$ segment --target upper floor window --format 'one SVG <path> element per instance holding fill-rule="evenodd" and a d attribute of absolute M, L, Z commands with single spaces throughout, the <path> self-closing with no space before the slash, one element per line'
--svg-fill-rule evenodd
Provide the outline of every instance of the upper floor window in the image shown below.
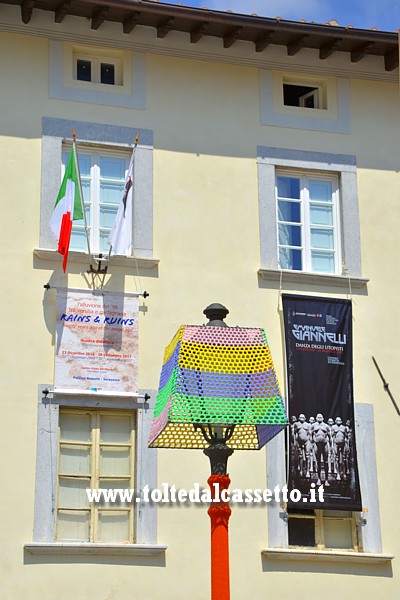
<path fill-rule="evenodd" d="M 79 163 L 85 211 L 91 252 L 96 254 L 109 252 L 108 237 L 116 218 L 117 210 L 124 192 L 125 178 L 129 163 L 130 155 L 121 151 L 93 150 L 79 147 Z M 84 219 L 73 222 L 70 250 L 87 251 L 87 242 Z M 63 152 L 63 169 L 67 163 L 69 156 L 69 149 Z"/>
<path fill-rule="evenodd" d="M 111 57 L 107 57 L 93 56 L 80 53 L 74 53 L 74 78 L 79 81 L 83 81 L 111 85 L 122 85 L 122 59 Z"/>
<path fill-rule="evenodd" d="M 321 108 L 320 103 L 321 93 L 320 86 L 301 85 L 295 84 L 283 83 L 283 104 L 286 106 L 294 106 L 306 108 L 312 108 L 314 109 Z"/>
<path fill-rule="evenodd" d="M 341 272 L 341 262 L 338 208 L 338 178 L 334 175 L 322 175 L 311 173 L 303 173 L 278 171 L 276 179 L 277 222 L 278 234 L 278 262 L 281 269 L 319 273 L 337 274 Z"/>

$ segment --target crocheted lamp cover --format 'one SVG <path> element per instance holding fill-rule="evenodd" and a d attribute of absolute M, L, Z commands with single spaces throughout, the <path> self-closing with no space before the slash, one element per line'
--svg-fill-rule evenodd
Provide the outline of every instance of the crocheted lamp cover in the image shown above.
<path fill-rule="evenodd" d="M 259 328 L 219 327 L 182 325 L 165 351 L 159 387 L 149 439 L 149 447 L 178 448 L 205 448 L 209 445 L 200 431 L 195 429 L 194 425 L 234 426 L 234 432 L 227 445 L 233 449 L 251 450 L 261 448 L 287 425 L 288 421 L 264 330 Z"/>

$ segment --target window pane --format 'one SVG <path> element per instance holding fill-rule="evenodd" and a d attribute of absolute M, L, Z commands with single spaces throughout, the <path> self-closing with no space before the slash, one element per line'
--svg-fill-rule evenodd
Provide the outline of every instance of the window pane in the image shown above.
<path fill-rule="evenodd" d="M 81 81 L 91 81 L 91 62 L 90 60 L 86 60 L 78 59 L 77 62 L 77 79 Z"/>
<path fill-rule="evenodd" d="M 131 439 L 131 420 L 130 416 L 117 416 L 101 415 L 101 433 L 100 442 L 118 443 L 130 443 Z"/>
<path fill-rule="evenodd" d="M 85 231 L 81 229 L 75 228 L 73 227 L 71 234 L 70 247 L 71 250 L 86 252 L 88 248 L 87 243 L 87 239 Z"/>
<path fill-rule="evenodd" d="M 60 445 L 59 472 L 64 474 L 81 475 L 90 475 L 90 447 L 86 446 L 76 446 Z"/>
<path fill-rule="evenodd" d="M 323 512 L 323 516 L 326 517 L 351 518 L 352 516 L 352 512 L 350 511 L 336 510 L 324 510 Z"/>
<path fill-rule="evenodd" d="M 316 547 L 315 538 L 315 526 L 314 519 L 310 519 L 292 518 L 289 517 L 288 526 L 288 537 L 289 545 L 296 546 Z"/>
<path fill-rule="evenodd" d="M 279 224 L 279 243 L 283 245 L 297 246 L 301 246 L 301 227 L 292 225 Z"/>
<path fill-rule="evenodd" d="M 99 511 L 98 534 L 98 541 L 103 542 L 129 542 L 129 511 Z"/>
<path fill-rule="evenodd" d="M 309 192 L 310 200 L 328 201 L 332 201 L 332 181 L 313 180 L 309 180 Z"/>
<path fill-rule="evenodd" d="M 125 160 L 122 158 L 118 158 L 108 157 L 102 156 L 104 157 L 100 157 L 100 167 L 101 177 L 109 179 L 120 179 L 125 180 Z"/>
<path fill-rule="evenodd" d="M 108 242 L 108 239 L 110 231 L 108 230 L 106 231 L 100 231 L 99 238 L 99 252 L 104 254 L 105 252 L 106 254 L 109 252 L 110 246 Z"/>
<path fill-rule="evenodd" d="M 60 413 L 60 439 L 64 441 L 74 441 L 91 442 L 91 416 L 87 414 Z"/>
<path fill-rule="evenodd" d="M 278 197 L 292 198 L 296 199 L 300 199 L 300 179 L 288 177 L 278 176 L 277 179 Z"/>
<path fill-rule="evenodd" d="M 66 540 L 89 541 L 89 531 L 90 515 L 89 511 L 69 511 L 62 510 L 58 511 L 57 534 L 57 540 Z"/>
<path fill-rule="evenodd" d="M 101 63 L 101 83 L 106 84 L 110 84 L 114 85 L 115 81 L 115 67 L 113 64 Z"/>
<path fill-rule="evenodd" d="M 354 547 L 353 544 L 352 530 L 353 526 L 353 521 L 349 520 L 329 519 L 324 519 L 323 522 L 324 529 L 325 547 L 328 548 L 349 549 Z"/>
<path fill-rule="evenodd" d="M 100 475 L 130 475 L 130 449 L 121 447 L 100 447 Z"/>
<path fill-rule="evenodd" d="M 280 268 L 284 269 L 297 270 L 302 270 L 302 254 L 301 250 L 297 250 L 286 248 L 279 248 L 279 260 Z"/>
<path fill-rule="evenodd" d="M 83 200 L 85 204 L 89 204 L 90 202 L 90 180 L 81 178 L 81 182 L 82 190 Z"/>
<path fill-rule="evenodd" d="M 118 208 L 116 207 L 100 207 L 100 226 L 102 227 L 106 227 L 110 229 L 112 228 L 115 222 Z"/>
<path fill-rule="evenodd" d="M 124 185 L 122 182 L 113 184 L 109 183 L 101 182 L 100 187 L 100 203 L 110 203 L 114 204 L 119 205 L 124 193 Z"/>
<path fill-rule="evenodd" d="M 81 177 L 85 177 L 85 176 L 90 178 L 91 162 L 91 158 L 89 155 L 81 154 L 79 155 L 78 156 L 79 168 L 81 176 Z"/>
<path fill-rule="evenodd" d="M 332 250 L 334 247 L 333 229 L 329 229 L 311 228 L 311 248 L 318 248 Z"/>
<path fill-rule="evenodd" d="M 103 488 L 114 489 L 129 489 L 130 485 L 130 480 L 128 479 L 116 478 L 100 478 L 100 482 L 99 487 Z"/>
<path fill-rule="evenodd" d="M 104 489 L 125 490 L 129 490 L 131 487 L 131 483 L 130 479 L 113 479 L 99 478 L 99 488 Z M 126 503 L 121 501 L 120 497 L 116 495 L 115 502 L 104 502 L 104 506 L 108 506 L 112 507 L 113 505 L 118 507 L 126 505 Z"/>
<path fill-rule="evenodd" d="M 88 500 L 86 492 L 86 488 L 90 488 L 90 478 L 81 479 L 60 477 L 59 480 L 58 506 L 70 508 L 83 508 L 88 506 Z"/>
<path fill-rule="evenodd" d="M 310 205 L 310 220 L 312 225 L 324 225 L 333 226 L 333 215 L 332 206 Z"/>
<path fill-rule="evenodd" d="M 280 221 L 294 222 L 299 223 L 301 222 L 300 209 L 300 202 L 291 202 L 279 200 L 278 204 L 278 213 L 279 213 L 278 217 Z"/>
<path fill-rule="evenodd" d="M 334 273 L 335 269 L 334 254 L 329 252 L 325 253 L 312 251 L 312 272 L 330 273 Z"/>

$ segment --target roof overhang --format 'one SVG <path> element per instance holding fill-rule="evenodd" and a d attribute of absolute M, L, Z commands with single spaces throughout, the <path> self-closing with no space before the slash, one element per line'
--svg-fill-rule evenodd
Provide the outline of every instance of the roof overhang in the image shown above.
<path fill-rule="evenodd" d="M 385 71 L 392 71 L 399 66 L 398 33 L 360 29 L 327 24 L 322 25 L 313 23 L 289 21 L 278 18 L 270 18 L 211 10 L 204 8 L 194 8 L 148 0 L 22 0 L 0 0 L 0 4 L 6 4 L 20 6 L 22 23 L 28 24 L 35 9 L 53 12 L 55 23 L 61 23 L 67 15 L 90 19 L 91 30 L 98 30 L 105 21 L 120 23 L 124 34 L 130 34 L 136 26 L 152 27 L 156 29 L 158 38 L 165 38 L 171 30 L 190 34 L 190 43 L 195 44 L 204 36 L 211 36 L 221 38 L 224 48 L 228 49 L 238 40 L 246 41 L 254 44 L 254 52 L 259 53 L 272 44 L 286 47 L 288 56 L 293 56 L 305 48 L 318 49 L 320 60 L 324 60 L 336 52 L 344 52 L 350 54 L 351 62 L 355 63 L 369 55 L 382 57 Z"/>

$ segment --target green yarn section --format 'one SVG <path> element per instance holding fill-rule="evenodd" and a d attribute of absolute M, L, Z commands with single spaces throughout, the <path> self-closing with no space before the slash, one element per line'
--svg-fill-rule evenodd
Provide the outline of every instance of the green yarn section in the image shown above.
<path fill-rule="evenodd" d="M 249 425 L 268 425 L 287 424 L 287 419 L 280 395 L 269 398 L 211 398 L 178 394 L 174 394 L 172 404 L 169 410 L 168 417 L 169 422 L 184 423 L 240 424 Z"/>
<path fill-rule="evenodd" d="M 154 414 L 153 418 L 157 418 L 165 408 L 171 395 L 173 394 L 174 390 L 178 371 L 178 367 L 175 367 L 172 372 L 170 377 L 164 387 L 159 390 L 156 399 Z"/>

